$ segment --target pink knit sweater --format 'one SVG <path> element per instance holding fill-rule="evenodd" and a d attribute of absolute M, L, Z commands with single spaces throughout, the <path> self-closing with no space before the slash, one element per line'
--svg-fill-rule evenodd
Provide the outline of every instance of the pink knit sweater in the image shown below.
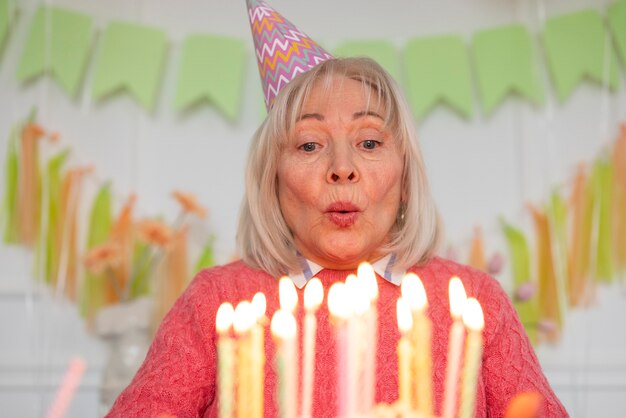
<path fill-rule="evenodd" d="M 250 300 L 257 291 L 266 294 L 268 318 L 278 309 L 278 286 L 274 278 L 241 262 L 236 262 L 200 272 L 163 321 L 144 363 L 127 389 L 119 397 L 107 417 L 156 417 L 167 414 L 179 417 L 216 417 L 218 410 L 216 392 L 216 350 L 215 315 L 220 303 L 227 301 L 235 304 L 244 299 Z M 478 299 L 484 311 L 485 319 L 483 363 L 477 390 L 476 417 L 502 417 L 511 398 L 521 391 L 538 391 L 544 396 L 540 417 L 568 417 L 567 413 L 549 386 L 509 299 L 495 280 L 482 272 L 437 257 L 425 265 L 412 268 L 422 279 L 429 299 L 428 313 L 433 322 L 433 394 L 436 414 L 441 412 L 449 327 L 451 323 L 447 291 L 449 278 L 457 274 L 463 281 L 467 294 Z M 400 288 L 378 277 L 379 293 L 378 307 L 380 324 L 377 357 L 376 401 L 391 403 L 397 399 L 398 385 L 396 349 L 398 337 L 395 302 L 400 295 Z M 318 325 L 313 417 L 335 417 L 337 402 L 336 362 L 333 327 L 329 322 L 326 304 L 318 311 Z M 277 379 L 273 367 L 273 341 L 266 337 L 265 417 L 277 416 L 275 397 Z M 326 296 L 331 283 L 344 280 L 349 272 L 324 270 L 317 275 L 324 285 Z M 303 292 L 299 290 L 299 319 L 301 325 Z"/>

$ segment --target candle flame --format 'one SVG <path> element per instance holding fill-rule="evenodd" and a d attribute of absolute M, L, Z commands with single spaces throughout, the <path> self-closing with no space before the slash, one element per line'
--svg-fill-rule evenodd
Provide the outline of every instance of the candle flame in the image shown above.
<path fill-rule="evenodd" d="M 409 272 L 404 276 L 401 286 L 402 295 L 407 302 L 411 310 L 416 311 L 421 311 L 425 309 L 428 304 L 425 290 L 422 282 L 418 276 L 414 273 Z"/>
<path fill-rule="evenodd" d="M 462 318 L 463 314 L 464 307 L 467 300 L 466 293 L 462 281 L 457 277 L 455 276 L 450 279 L 449 286 L 449 298 L 451 315 L 454 320 L 458 320 Z"/>
<path fill-rule="evenodd" d="M 324 294 L 323 287 L 321 281 L 317 278 L 312 278 L 307 284 L 304 291 L 304 305 L 307 312 L 313 312 L 317 310 L 321 304 L 323 300 Z"/>
<path fill-rule="evenodd" d="M 378 286 L 375 272 L 373 268 L 368 262 L 363 262 L 358 265 L 357 275 L 360 281 L 366 286 L 367 293 L 368 299 L 372 302 L 378 299 Z"/>
<path fill-rule="evenodd" d="M 236 307 L 234 313 L 234 329 L 237 334 L 242 334 L 250 330 L 253 326 L 256 320 L 253 307 L 251 303 L 247 301 L 241 301 Z"/>
<path fill-rule="evenodd" d="M 226 302 L 220 305 L 216 314 L 216 328 L 219 333 L 223 333 L 227 332 L 233 323 L 234 317 L 234 308 L 230 303 Z"/>
<path fill-rule="evenodd" d="M 403 297 L 399 297 L 397 301 L 397 321 L 399 330 L 403 334 L 407 333 L 412 328 L 413 324 L 413 320 L 410 308 L 408 304 Z"/>
<path fill-rule="evenodd" d="M 346 287 L 346 295 L 349 295 L 344 303 L 347 302 L 350 312 L 358 315 L 364 314 L 370 306 L 370 300 L 367 294 L 367 290 L 365 285 L 355 274 L 349 274 L 346 279 L 345 283 Z"/>
<path fill-rule="evenodd" d="M 468 298 L 463 314 L 463 321 L 466 327 L 473 331 L 481 331 L 484 327 L 484 318 L 482 309 L 478 301 L 474 298 Z"/>
<path fill-rule="evenodd" d="M 278 309 L 275 313 L 272 318 L 271 323 L 271 331 L 274 337 L 284 340 L 294 338 L 296 334 L 296 323 L 295 318 L 291 312 L 283 309 Z"/>
<path fill-rule="evenodd" d="M 255 318 L 257 321 L 265 316 L 267 302 L 266 304 L 266 298 L 264 294 L 258 291 L 254 296 L 251 302 Z"/>
<path fill-rule="evenodd" d="M 281 309 L 287 310 L 294 313 L 298 300 L 298 295 L 292 280 L 289 277 L 285 276 L 280 279 L 279 284 L 279 300 Z"/>
<path fill-rule="evenodd" d="M 349 305 L 349 298 L 347 298 L 347 293 L 346 284 L 339 282 L 332 284 L 329 290 L 328 295 L 328 308 L 331 314 L 335 317 L 341 319 L 347 319 L 351 312 L 351 308 Z"/>

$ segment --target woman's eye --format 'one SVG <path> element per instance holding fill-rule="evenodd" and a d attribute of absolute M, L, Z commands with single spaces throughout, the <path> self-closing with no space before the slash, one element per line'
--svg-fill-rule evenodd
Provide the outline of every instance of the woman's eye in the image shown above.
<path fill-rule="evenodd" d="M 372 140 L 366 140 L 361 143 L 363 148 L 364 148 L 368 150 L 372 150 L 374 149 L 380 145 L 380 141 Z"/>
<path fill-rule="evenodd" d="M 299 148 L 306 152 L 311 152 L 316 150 L 317 148 L 317 144 L 313 142 L 307 142 L 309 143 L 302 144 Z"/>

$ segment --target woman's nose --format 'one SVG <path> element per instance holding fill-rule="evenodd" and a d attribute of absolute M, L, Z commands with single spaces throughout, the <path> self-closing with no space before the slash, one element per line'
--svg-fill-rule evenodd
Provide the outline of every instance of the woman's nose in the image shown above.
<path fill-rule="evenodd" d="M 359 181 L 359 174 L 355 164 L 354 165 L 353 157 L 349 149 L 336 149 L 332 154 L 331 161 L 327 176 L 327 181 L 330 183 L 351 183 Z"/>

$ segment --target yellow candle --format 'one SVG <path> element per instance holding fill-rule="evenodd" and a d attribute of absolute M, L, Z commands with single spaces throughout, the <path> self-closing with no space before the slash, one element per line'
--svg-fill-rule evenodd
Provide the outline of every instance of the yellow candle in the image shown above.
<path fill-rule="evenodd" d="M 376 361 L 376 357 L 378 337 L 378 315 L 377 310 L 378 290 L 378 286 L 374 269 L 369 263 L 365 262 L 359 265 L 357 275 L 360 283 L 363 287 L 370 306 L 365 315 L 365 332 L 366 334 L 364 339 L 367 343 L 365 347 L 366 350 L 364 363 L 365 365 L 364 376 L 363 403 L 362 401 L 363 408 L 362 412 L 366 414 L 370 413 L 375 404 Z"/>
<path fill-rule="evenodd" d="M 297 413 L 297 378 L 296 369 L 294 365 L 296 361 L 296 322 L 292 313 L 283 309 L 281 309 L 275 312 L 271 322 L 271 331 L 276 343 L 276 364 L 278 379 L 278 387 L 279 413 L 281 418 L 295 418 Z"/>
<path fill-rule="evenodd" d="M 474 416 L 477 378 L 482 362 L 482 331 L 484 327 L 484 319 L 482 309 L 477 300 L 473 298 L 469 298 L 466 303 L 463 315 L 463 321 L 468 330 L 468 334 L 466 344 L 465 356 L 462 380 L 461 402 L 459 418 L 470 418 Z"/>
<path fill-rule="evenodd" d="M 411 344 L 409 338 L 409 334 L 413 325 L 412 315 L 409 306 L 401 296 L 397 301 L 397 321 L 399 329 L 401 333 L 401 337 L 397 347 L 398 361 L 399 391 L 399 400 L 406 408 L 410 408 L 411 404 L 411 359 L 412 361 Z"/>
<path fill-rule="evenodd" d="M 247 301 L 241 301 L 235 309 L 234 322 L 234 330 L 238 337 L 237 348 L 237 418 L 246 418 L 252 416 L 251 388 L 252 378 L 251 352 L 252 348 L 251 330 L 254 326 L 255 320 L 254 312 L 251 303 Z"/>
<path fill-rule="evenodd" d="M 234 319 L 234 309 L 230 303 L 223 303 L 218 309 L 216 316 L 216 328 L 218 335 L 218 392 L 219 418 L 233 418 L 233 407 L 232 400 L 235 394 L 234 379 L 233 380 L 235 347 L 233 339 L 228 335 Z"/>
<path fill-rule="evenodd" d="M 456 416 L 458 393 L 458 385 L 465 334 L 465 328 L 462 321 L 463 310 L 467 299 L 465 291 L 461 280 L 457 277 L 451 277 L 449 284 L 449 293 L 450 309 L 453 322 L 450 330 L 448 346 L 448 353 L 444 396 L 444 400 L 442 418 L 453 418 Z"/>
<path fill-rule="evenodd" d="M 264 414 L 264 374 L 265 358 L 264 337 L 265 335 L 264 328 L 266 305 L 266 299 L 263 293 L 257 292 L 252 300 L 252 307 L 254 312 L 255 322 L 251 332 L 252 346 L 251 352 L 252 380 L 251 384 L 252 388 L 252 418 L 263 418 Z"/>
<path fill-rule="evenodd" d="M 310 418 L 312 413 L 313 376 L 315 360 L 315 344 L 317 323 L 315 314 L 323 300 L 323 288 L 320 280 L 316 278 L 312 278 L 307 284 L 304 291 L 304 305 L 306 311 L 304 329 L 304 352 L 303 373 L 302 396 L 302 406 L 301 417 L 306 418 Z"/>
<path fill-rule="evenodd" d="M 432 375 L 431 344 L 431 323 L 425 312 L 428 304 L 425 290 L 423 284 L 417 275 L 413 273 L 409 273 L 403 278 L 402 289 L 402 295 L 410 306 L 413 314 L 413 328 L 412 337 L 414 349 L 414 372 L 416 377 L 414 388 L 414 405 L 417 410 L 427 417 L 433 416 L 432 401 L 432 391 L 431 387 Z"/>

